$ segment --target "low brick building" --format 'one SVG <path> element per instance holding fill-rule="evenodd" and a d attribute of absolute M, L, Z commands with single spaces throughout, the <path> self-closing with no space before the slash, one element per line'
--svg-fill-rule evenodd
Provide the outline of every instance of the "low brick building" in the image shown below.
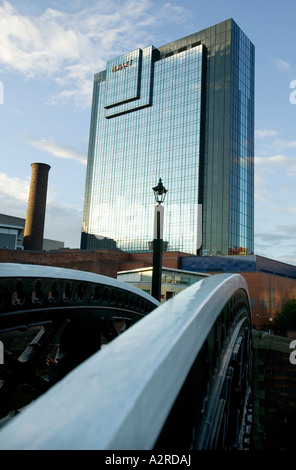
<path fill-rule="evenodd" d="M 51 266 L 80 270 L 100 274 L 114 278 L 117 278 L 118 262 L 118 252 L 98 251 L 82 251 L 78 249 L 62 249 L 57 251 L 41 252 L 34 251 L 10 250 L 0 249 L 0 263 L 11 263 L 29 264 Z M 0 274 L 1 272 L 1 264 L 0 265 Z"/>
<path fill-rule="evenodd" d="M 276 315 L 281 309 L 282 305 L 289 299 L 296 297 L 296 266 L 274 260 L 260 256 L 254 255 L 243 255 L 239 256 L 230 256 L 196 257 L 181 258 L 179 268 L 186 270 L 202 272 L 210 274 L 225 273 L 239 273 L 244 277 L 247 283 L 248 287 L 252 311 L 252 321 L 253 325 L 256 329 L 265 328 L 266 330 L 273 329 L 274 319 Z"/>

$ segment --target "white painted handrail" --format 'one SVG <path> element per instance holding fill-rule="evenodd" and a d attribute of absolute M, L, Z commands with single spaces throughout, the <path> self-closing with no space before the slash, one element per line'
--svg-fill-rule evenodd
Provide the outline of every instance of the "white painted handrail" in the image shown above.
<path fill-rule="evenodd" d="M 43 449 L 138 450 L 152 449 L 174 402 L 193 363 L 223 305 L 240 288 L 248 292 L 245 280 L 239 274 L 218 274 L 199 281 L 153 311 L 108 345 L 78 367 L 3 427 L 0 433 L 0 449 Z"/>

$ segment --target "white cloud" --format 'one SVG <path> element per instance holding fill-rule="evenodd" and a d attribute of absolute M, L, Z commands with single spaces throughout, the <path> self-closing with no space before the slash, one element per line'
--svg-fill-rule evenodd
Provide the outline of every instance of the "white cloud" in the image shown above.
<path fill-rule="evenodd" d="M 257 129 L 255 133 L 255 137 L 260 138 L 273 137 L 277 135 L 277 132 L 273 130 L 267 129 Z"/>
<path fill-rule="evenodd" d="M 175 6 L 169 3 L 160 3 L 157 11 L 149 0 L 138 1 L 134 0 L 125 0 L 121 2 L 101 0 L 94 5 L 84 7 L 77 12 L 67 13 L 50 8 L 46 9 L 41 15 L 37 16 L 22 14 L 7 1 L 3 2 L 0 8 L 0 68 L 5 71 L 12 72 L 18 72 L 28 79 L 36 77 L 44 77 L 55 81 L 62 90 L 47 101 L 52 104 L 61 101 L 73 100 L 79 105 L 90 105 L 91 99 L 93 74 L 105 68 L 106 61 L 113 57 L 136 47 L 145 47 L 151 45 L 153 34 L 152 28 L 158 26 L 161 22 L 184 21 L 189 13 L 181 6 Z"/>
<path fill-rule="evenodd" d="M 274 223 L 274 220 L 270 220 L 269 223 L 265 223 L 264 226 L 256 230 L 255 239 L 255 250 L 258 255 L 261 253 L 268 257 L 292 264 L 295 264 L 296 258 L 296 243 L 295 236 L 296 224 L 292 223 L 289 225 L 285 224 L 281 225 Z"/>
<path fill-rule="evenodd" d="M 39 17 L 25 16 L 19 14 L 9 2 L 5 1 L 0 9 L 0 60 L 2 64 L 9 69 L 23 73 L 28 77 L 43 74 L 50 75 L 60 70 L 60 67 L 68 62 L 73 62 L 81 57 L 84 50 L 87 53 L 89 46 L 89 41 L 87 36 L 71 28 L 66 14 L 58 13 L 51 9 L 47 9 L 45 13 Z"/>
<path fill-rule="evenodd" d="M 283 71 L 289 71 L 291 68 L 291 64 L 288 62 L 282 59 L 277 58 L 274 60 L 275 66 L 276 66 L 278 70 Z"/>
<path fill-rule="evenodd" d="M 21 178 L 16 177 L 12 177 L 6 174 L 7 173 L 0 172 L 0 197 L 3 202 L 2 208 L 3 206 L 7 212 L 7 201 L 11 199 L 17 201 L 22 205 L 27 203 L 29 193 L 30 181 L 24 180 L 19 179 Z"/>
<path fill-rule="evenodd" d="M 283 170 L 290 176 L 295 176 L 296 172 L 296 157 L 292 157 L 282 154 L 276 154 L 278 155 L 274 155 L 267 157 L 256 157 L 255 162 L 257 167 L 257 165 L 270 169 L 269 170 L 277 168 L 279 168 Z"/>
<path fill-rule="evenodd" d="M 38 149 L 45 152 L 49 153 L 58 158 L 74 160 L 85 165 L 87 161 L 86 156 L 84 153 L 67 144 L 59 143 L 51 139 L 39 138 L 41 139 L 33 139 L 29 141 L 29 144 Z"/>
<path fill-rule="evenodd" d="M 295 148 L 296 146 L 296 140 L 291 141 L 287 140 L 280 140 L 275 142 L 275 146 L 278 148 Z"/>

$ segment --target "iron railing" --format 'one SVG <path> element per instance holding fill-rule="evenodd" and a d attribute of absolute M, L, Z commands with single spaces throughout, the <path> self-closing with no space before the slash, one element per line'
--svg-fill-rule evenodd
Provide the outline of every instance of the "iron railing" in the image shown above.
<path fill-rule="evenodd" d="M 238 274 L 218 274 L 199 281 L 136 322 L 126 331 L 82 363 L 3 427 L 0 433 L 0 449 L 102 449 L 123 450 L 168 449 L 248 449 L 251 444 L 252 399 L 252 346 L 250 305 L 246 281 Z"/>

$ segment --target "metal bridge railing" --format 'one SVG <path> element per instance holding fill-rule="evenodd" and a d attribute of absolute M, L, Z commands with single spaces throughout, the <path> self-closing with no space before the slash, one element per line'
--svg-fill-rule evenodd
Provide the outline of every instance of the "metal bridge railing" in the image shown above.
<path fill-rule="evenodd" d="M 151 312 L 106 346 L 76 368 L 12 420 L 0 430 L 0 449 L 92 449 L 109 450 L 182 449 L 237 449 L 248 448 L 250 441 L 250 430 L 251 404 L 250 399 L 252 372 L 251 318 L 246 281 L 238 274 L 218 274 L 199 281 Z"/>

